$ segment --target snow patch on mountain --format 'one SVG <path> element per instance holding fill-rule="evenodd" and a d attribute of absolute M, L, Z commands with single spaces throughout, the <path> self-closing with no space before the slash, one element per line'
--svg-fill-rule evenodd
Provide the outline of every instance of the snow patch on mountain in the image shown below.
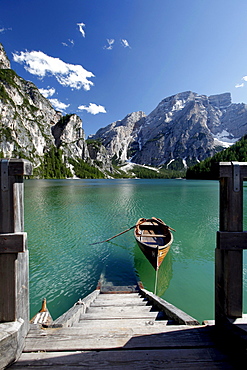
<path fill-rule="evenodd" d="M 218 133 L 215 135 L 214 136 L 214 145 L 217 146 L 224 146 L 222 147 L 227 148 L 229 147 L 235 143 L 240 139 L 240 137 L 238 138 L 233 137 L 233 135 L 228 132 L 228 131 L 224 129 L 223 131 Z"/>

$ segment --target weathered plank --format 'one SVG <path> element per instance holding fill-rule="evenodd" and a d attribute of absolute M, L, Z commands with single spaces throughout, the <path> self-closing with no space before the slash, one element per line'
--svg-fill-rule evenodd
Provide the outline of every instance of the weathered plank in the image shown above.
<path fill-rule="evenodd" d="M 118 299 L 124 299 L 135 298 L 139 298 L 142 296 L 138 293 L 100 293 L 97 298 L 98 299 L 105 299 L 114 300 L 116 297 L 116 295 Z M 113 288 L 114 290 L 114 287 Z"/>
<path fill-rule="evenodd" d="M 215 316 L 216 324 L 220 324 L 227 317 L 241 317 L 243 304 L 243 252 L 241 249 L 231 250 L 225 250 L 222 242 L 219 238 L 215 252 Z M 243 231 L 243 181 L 247 168 L 246 163 L 237 163 L 220 163 L 219 173 L 220 177 L 220 232 L 236 232 L 238 233 Z M 237 187 L 235 177 L 237 173 Z M 224 235 L 220 233 L 220 239 Z M 235 171 L 237 166 L 239 171 Z"/>
<path fill-rule="evenodd" d="M 131 369 L 184 369 L 199 369 L 201 370 L 208 369 L 212 370 L 217 369 L 231 370 L 237 367 L 232 366 L 227 355 L 214 348 L 198 348 L 196 349 L 180 349 L 154 350 L 150 351 L 146 349 L 142 350 L 136 350 L 122 351 L 117 350 L 113 351 L 89 352 L 86 351 L 78 353 L 73 352 L 31 353 L 24 353 L 18 362 L 10 367 L 11 370 L 18 370 L 22 369 L 35 370 L 42 369 L 51 370 L 55 368 L 57 370 L 62 370 L 66 369 L 75 370 L 83 368 L 92 369 L 110 369 L 114 370 Z"/>
<path fill-rule="evenodd" d="M 176 348 L 209 346 L 213 345 L 211 334 L 212 331 L 210 327 L 190 328 L 184 329 L 174 326 L 168 326 L 158 327 L 147 326 L 140 328 L 125 329 L 119 330 L 121 328 L 104 330 L 104 332 L 100 332 L 99 330 L 85 331 L 81 328 L 69 328 L 49 329 L 43 330 L 42 335 L 38 332 L 32 331 L 27 335 L 24 352 L 37 351 L 47 351 L 86 350 L 118 348 L 122 347 L 126 349 L 141 348 Z"/>
<path fill-rule="evenodd" d="M 94 290 L 94 291 L 81 300 L 80 300 L 72 307 L 62 315 L 54 321 L 52 325 L 54 326 L 58 325 L 57 326 L 61 325 L 65 327 L 71 326 L 78 322 L 81 314 L 85 313 L 86 310 L 95 299 L 96 299 L 100 292 L 99 290 Z"/>
<path fill-rule="evenodd" d="M 148 304 L 147 300 L 141 299 L 117 300 L 117 299 L 109 301 L 110 300 L 104 300 L 100 299 L 102 300 L 96 300 L 92 303 L 91 303 L 90 307 L 102 307 L 125 306 L 145 306 Z"/>
<path fill-rule="evenodd" d="M 220 162 L 219 165 L 219 177 L 223 177 L 228 178 L 226 177 L 231 177 L 231 173 L 233 165 L 239 165 L 241 173 L 241 175 L 243 178 L 247 178 L 247 162 L 238 162 L 234 161 L 232 162 Z"/>
<path fill-rule="evenodd" d="M 31 163 L 23 160 L 14 160 L 2 159 L 0 162 L 0 276 L 0 315 L 1 329 L 5 331 L 4 327 L 6 323 L 11 329 L 5 332 L 6 335 L 0 337 L 0 369 L 5 368 L 11 360 L 19 356 L 24 345 L 24 340 L 29 328 L 29 259 L 26 240 L 26 233 L 24 233 L 24 215 L 23 174 L 31 174 L 32 170 Z"/>
<path fill-rule="evenodd" d="M 104 283 L 103 285 L 100 281 L 98 287 L 100 290 L 102 295 L 103 294 L 130 294 L 137 293 L 139 292 L 139 288 L 137 284 L 136 285 L 120 286 L 113 286 L 115 285 Z"/>
<path fill-rule="evenodd" d="M 10 159 L 8 160 L 9 174 L 11 176 L 17 176 L 32 175 L 32 164 L 28 160 L 22 159 Z M 3 159 L 2 161 L 4 161 Z"/>
<path fill-rule="evenodd" d="M 153 318 L 142 318 L 128 319 L 130 318 L 113 319 L 106 320 L 95 319 L 92 323 L 92 320 L 87 320 L 86 316 L 82 321 L 78 322 L 74 327 L 81 327 L 83 331 L 87 331 L 88 329 L 89 328 L 94 330 L 98 330 L 102 332 L 102 330 L 109 330 L 109 328 L 123 328 L 127 329 L 130 328 L 134 330 L 136 330 L 136 328 L 150 326 L 154 328 L 160 328 L 156 330 L 163 330 L 163 326 L 167 326 L 168 320 L 162 320 L 158 321 Z M 183 328 L 182 324 L 179 327 Z"/>
<path fill-rule="evenodd" d="M 21 354 L 23 347 L 23 343 L 20 343 L 20 338 L 22 335 L 26 335 L 24 320 L 20 319 L 18 321 L 5 323 L 0 323 L 0 369 L 4 369 L 8 364 L 16 360 Z"/>
<path fill-rule="evenodd" d="M 152 307 L 153 306 L 135 306 L 131 305 L 133 306 L 95 306 L 97 307 L 91 306 L 89 307 L 86 312 L 86 316 L 89 313 L 102 315 L 107 314 L 108 316 L 112 314 L 118 314 L 116 315 L 135 313 L 141 315 L 145 314 L 151 311 Z"/>
<path fill-rule="evenodd" d="M 64 328 L 60 327 L 61 328 L 46 328 L 38 327 L 33 325 L 30 330 L 28 334 L 28 338 L 41 338 L 41 340 L 48 335 L 48 336 L 57 335 L 66 335 L 68 334 L 73 336 L 80 335 L 78 336 L 89 335 L 103 335 L 102 329 L 104 329 L 104 334 L 113 333 L 120 329 L 119 333 L 123 332 L 127 332 L 134 336 L 135 335 L 146 335 L 162 333 L 166 333 L 177 332 L 185 330 L 192 336 L 191 329 L 197 329 L 200 331 L 193 331 L 193 336 L 198 335 L 195 333 L 208 333 L 211 331 L 204 325 L 200 326 L 192 327 L 185 325 L 167 325 L 167 321 L 151 321 L 153 320 L 146 321 L 139 319 L 139 323 L 134 320 L 124 320 L 95 320 L 95 322 L 86 321 L 86 325 L 83 320 L 80 326 Z"/>
<path fill-rule="evenodd" d="M 152 319 L 156 319 L 159 313 L 157 312 L 145 312 L 141 314 L 140 313 L 132 312 L 126 312 L 128 313 L 110 314 L 105 313 L 103 316 L 102 313 L 99 317 L 99 314 L 95 313 L 88 313 L 80 316 L 80 320 L 96 320 L 100 319 L 103 320 L 120 319 L 118 320 L 125 319 L 144 319 L 148 320 Z"/>
<path fill-rule="evenodd" d="M 160 310 L 165 313 L 166 316 L 174 320 L 177 324 L 198 325 L 199 325 L 199 322 L 195 319 L 183 311 L 179 309 L 175 306 L 145 289 L 141 289 L 141 291 L 147 299 L 151 302 Z"/>

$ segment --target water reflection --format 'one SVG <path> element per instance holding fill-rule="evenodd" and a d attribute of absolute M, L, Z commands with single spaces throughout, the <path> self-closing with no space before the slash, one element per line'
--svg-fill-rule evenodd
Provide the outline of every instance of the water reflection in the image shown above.
<path fill-rule="evenodd" d="M 145 288 L 153 292 L 154 292 L 155 278 L 155 271 L 150 263 L 143 254 L 140 249 L 137 243 L 135 243 L 134 254 L 134 264 L 136 273 L 140 280 L 143 284 Z M 169 286 L 173 274 L 172 269 L 172 253 L 169 251 L 167 255 L 163 261 L 159 269 L 158 276 L 157 291 L 156 295 L 160 296 L 164 295 L 165 292 Z"/>

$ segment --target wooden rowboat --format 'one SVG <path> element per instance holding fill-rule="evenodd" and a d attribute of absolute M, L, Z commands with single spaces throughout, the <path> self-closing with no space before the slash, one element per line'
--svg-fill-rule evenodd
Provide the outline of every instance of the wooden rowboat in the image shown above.
<path fill-rule="evenodd" d="M 173 241 L 173 236 L 171 232 L 171 228 L 167 225 L 160 219 L 154 217 L 150 219 L 140 218 L 137 222 L 135 226 L 134 233 L 135 238 L 141 250 L 146 257 L 152 265 L 157 272 L 161 264 L 168 252 Z"/>

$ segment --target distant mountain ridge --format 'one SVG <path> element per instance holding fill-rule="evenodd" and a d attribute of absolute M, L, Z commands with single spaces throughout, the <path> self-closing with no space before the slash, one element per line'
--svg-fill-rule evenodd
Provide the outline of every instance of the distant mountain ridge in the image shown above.
<path fill-rule="evenodd" d="M 141 111 L 130 113 L 123 119 L 112 123 L 99 130 L 86 141 L 81 118 L 74 114 L 63 116 L 61 112 L 56 111 L 33 83 L 25 80 L 18 76 L 11 68 L 10 63 L 2 45 L 0 43 L 0 157 L 25 158 L 29 159 L 37 169 L 45 166 L 44 157 L 51 162 L 55 152 L 54 147 L 60 150 L 58 157 L 71 172 L 75 176 L 74 168 L 85 167 L 81 161 L 87 163 L 87 177 L 90 165 L 98 168 L 106 177 L 127 176 L 135 176 L 134 167 L 129 172 L 124 169 L 125 173 L 118 168 L 127 161 L 141 165 L 167 168 L 173 170 L 183 170 L 192 165 L 212 156 L 217 152 L 234 143 L 240 138 L 247 134 L 247 105 L 243 103 L 239 104 L 232 103 L 230 93 L 226 93 L 212 96 L 200 95 L 190 91 L 180 93 L 163 99 L 153 111 L 147 115 Z M 84 172 L 78 169 L 77 174 Z M 140 167 L 137 172 L 140 177 Z"/>
<path fill-rule="evenodd" d="M 188 91 L 168 97 L 161 101 L 155 109 L 147 116 L 142 112 L 131 113 L 121 121 L 115 122 L 97 131 L 91 138 L 100 141 L 106 148 L 108 154 L 111 158 L 115 156 L 120 163 L 129 160 L 138 164 L 156 166 L 171 166 L 174 161 L 180 162 L 185 168 L 215 154 L 219 151 L 235 142 L 247 133 L 247 105 L 243 103 L 239 104 L 232 103 L 230 92 L 211 96 L 201 95 Z"/>

